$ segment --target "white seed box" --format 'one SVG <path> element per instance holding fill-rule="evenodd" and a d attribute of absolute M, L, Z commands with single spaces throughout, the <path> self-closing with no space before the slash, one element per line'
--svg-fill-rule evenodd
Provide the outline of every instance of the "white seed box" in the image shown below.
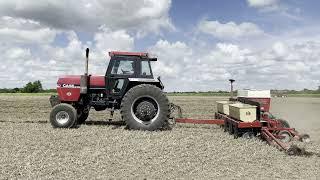
<path fill-rule="evenodd" d="M 219 113 L 223 113 L 224 114 L 229 115 L 229 105 L 232 104 L 239 103 L 241 102 L 227 101 L 216 101 L 217 106 L 217 110 Z"/>
<path fill-rule="evenodd" d="M 244 122 L 252 122 L 257 119 L 256 114 L 256 108 L 258 107 L 246 104 L 229 104 L 229 115 L 234 118 L 240 120 Z"/>

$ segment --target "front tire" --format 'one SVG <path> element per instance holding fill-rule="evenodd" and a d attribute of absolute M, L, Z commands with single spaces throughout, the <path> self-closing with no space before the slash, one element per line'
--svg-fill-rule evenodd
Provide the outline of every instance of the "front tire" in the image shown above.
<path fill-rule="evenodd" d="M 155 130 L 164 129 L 168 126 L 168 122 L 170 111 L 169 106 L 169 102 L 167 98 L 160 88 L 153 85 L 147 84 L 142 84 L 134 87 L 129 90 L 125 95 L 122 100 L 121 105 L 121 114 L 122 118 L 126 123 L 129 129 L 154 131 Z"/>
<path fill-rule="evenodd" d="M 77 124 L 77 113 L 75 108 L 68 104 L 62 103 L 53 107 L 53 108 L 50 114 L 50 122 L 54 129 L 55 128 L 71 128 L 76 126 Z"/>

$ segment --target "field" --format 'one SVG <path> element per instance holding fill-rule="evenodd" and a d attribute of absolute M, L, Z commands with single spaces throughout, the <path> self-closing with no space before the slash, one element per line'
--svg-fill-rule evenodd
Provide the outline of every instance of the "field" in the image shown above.
<path fill-rule="evenodd" d="M 288 156 L 258 139 L 246 140 L 241 138 L 235 139 L 222 131 L 218 126 L 182 125 L 176 125 L 171 131 L 153 132 L 131 131 L 125 130 L 119 121 L 119 114 L 116 114 L 116 122 L 112 123 L 106 122 L 109 116 L 107 112 L 96 112 L 92 111 L 86 124 L 77 129 L 53 129 L 47 121 L 49 116 L 50 108 L 47 96 L 0 96 L 0 179 L 14 178 L 23 179 L 62 179 L 73 178 L 86 179 L 90 178 L 107 179 L 170 179 L 174 178 L 203 179 L 309 179 L 320 179 L 320 122 L 319 118 L 320 98 L 273 98 L 272 110 L 275 115 L 287 119 L 289 123 L 300 131 L 310 133 L 313 142 L 305 146 L 307 151 L 315 153 L 315 155 L 307 157 L 303 156 Z M 214 102 L 227 97 L 197 96 L 169 96 L 171 101 L 183 107 L 185 117 L 202 118 L 212 118 L 215 110 Z"/>

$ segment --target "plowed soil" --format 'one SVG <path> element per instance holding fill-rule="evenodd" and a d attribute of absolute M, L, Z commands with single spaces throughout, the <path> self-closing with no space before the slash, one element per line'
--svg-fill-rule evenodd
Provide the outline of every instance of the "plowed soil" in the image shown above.
<path fill-rule="evenodd" d="M 272 110 L 274 114 L 288 120 L 291 125 L 301 132 L 309 133 L 313 141 L 309 144 L 305 145 L 305 149 L 313 155 L 309 156 L 289 156 L 273 147 L 258 139 L 246 140 L 241 138 L 235 139 L 217 126 L 203 125 L 177 125 L 170 131 L 153 132 L 131 131 L 125 129 L 117 112 L 113 123 L 108 122 L 109 115 L 107 111 L 99 112 L 92 111 L 86 124 L 81 126 L 77 129 L 53 129 L 48 121 L 49 114 L 51 109 L 47 97 L 38 97 L 0 96 L 0 179 L 70 179 L 165 179 L 175 179 L 179 178 L 196 179 L 320 179 L 320 121 L 319 117 L 320 109 L 320 98 L 273 98 Z M 171 101 L 181 106 L 185 117 L 202 118 L 213 118 L 215 110 L 215 101 L 225 99 L 227 97 L 169 97 Z"/>

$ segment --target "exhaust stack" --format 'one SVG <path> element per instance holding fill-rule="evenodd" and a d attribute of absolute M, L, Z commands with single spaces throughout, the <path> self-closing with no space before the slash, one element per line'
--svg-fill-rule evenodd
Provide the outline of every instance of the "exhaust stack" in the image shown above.
<path fill-rule="evenodd" d="M 231 87 L 230 88 L 230 99 L 233 99 L 234 94 L 233 89 L 233 82 L 235 82 L 235 80 L 233 79 L 229 79 Z"/>
<path fill-rule="evenodd" d="M 84 75 L 81 75 L 80 84 L 80 93 L 83 94 L 87 94 L 88 84 L 88 69 L 89 53 L 89 48 L 87 48 L 86 51 L 86 56 L 85 67 L 85 71 Z"/>
<path fill-rule="evenodd" d="M 85 70 L 85 74 L 83 74 L 87 76 L 88 74 L 88 68 L 89 54 L 89 48 L 87 48 L 86 51 L 86 57 Z"/>

